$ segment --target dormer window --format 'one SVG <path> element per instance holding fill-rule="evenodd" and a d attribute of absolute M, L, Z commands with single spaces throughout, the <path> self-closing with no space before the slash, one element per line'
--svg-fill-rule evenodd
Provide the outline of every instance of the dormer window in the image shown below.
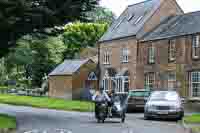
<path fill-rule="evenodd" d="M 127 17 L 128 22 L 129 21 L 132 20 L 135 15 L 133 14 L 129 14 Z"/>
<path fill-rule="evenodd" d="M 136 25 L 142 20 L 143 16 L 139 16 L 135 22 L 134 24 Z"/>

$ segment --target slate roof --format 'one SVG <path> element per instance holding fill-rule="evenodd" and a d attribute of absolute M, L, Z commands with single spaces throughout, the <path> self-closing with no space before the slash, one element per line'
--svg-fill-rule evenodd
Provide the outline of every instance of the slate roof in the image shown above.
<path fill-rule="evenodd" d="M 108 30 L 102 37 L 99 41 L 100 42 L 102 42 L 117 39 L 131 36 L 135 36 L 138 31 L 142 28 L 144 24 L 151 16 L 160 6 L 161 2 L 160 1 L 162 0 L 146 0 L 146 1 L 132 5 L 129 5 L 126 9 L 119 17 L 116 21 L 113 22 L 113 23 Z M 136 24 L 135 23 L 138 19 L 138 18 L 142 16 L 143 16 L 141 20 Z M 134 17 L 131 17 L 132 16 Z"/>
<path fill-rule="evenodd" d="M 80 67 L 89 61 L 91 60 L 87 59 L 85 60 L 66 60 L 61 64 L 56 67 L 49 75 L 50 76 L 66 75 L 71 75 L 75 72 L 79 70 Z"/>
<path fill-rule="evenodd" d="M 169 17 L 168 19 L 164 21 L 159 25 L 152 31 L 146 34 L 143 38 L 144 41 L 148 41 L 164 39 L 169 38 L 180 36 L 193 34 L 198 33 L 200 32 L 200 11 L 196 12 L 194 12 L 181 15 L 173 16 Z"/>

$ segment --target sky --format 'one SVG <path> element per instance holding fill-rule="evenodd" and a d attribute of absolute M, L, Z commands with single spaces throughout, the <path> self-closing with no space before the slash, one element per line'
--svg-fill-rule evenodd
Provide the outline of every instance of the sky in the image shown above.
<path fill-rule="evenodd" d="M 145 0 L 101 0 L 100 5 L 101 3 L 101 6 L 111 9 L 117 16 L 119 16 L 127 6 L 128 5 L 144 1 Z M 176 0 L 181 7 L 184 11 L 185 13 L 190 12 L 196 11 L 200 11 L 200 0 Z"/>

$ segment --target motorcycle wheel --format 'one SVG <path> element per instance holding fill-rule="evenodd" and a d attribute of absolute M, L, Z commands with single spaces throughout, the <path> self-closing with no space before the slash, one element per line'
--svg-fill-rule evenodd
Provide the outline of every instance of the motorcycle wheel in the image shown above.
<path fill-rule="evenodd" d="M 121 122 L 124 123 L 125 121 L 125 114 L 123 114 L 121 118 Z"/>
<path fill-rule="evenodd" d="M 124 123 L 125 121 L 125 117 L 123 117 L 122 119 L 121 117 L 121 122 Z"/>

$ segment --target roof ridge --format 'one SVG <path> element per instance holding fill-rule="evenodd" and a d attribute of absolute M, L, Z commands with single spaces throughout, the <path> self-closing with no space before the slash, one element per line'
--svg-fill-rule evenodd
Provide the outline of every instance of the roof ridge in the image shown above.
<path fill-rule="evenodd" d="M 145 3 L 153 0 L 144 0 L 144 1 L 132 4 L 128 5 L 128 7 L 134 6 L 140 4 Z"/>

